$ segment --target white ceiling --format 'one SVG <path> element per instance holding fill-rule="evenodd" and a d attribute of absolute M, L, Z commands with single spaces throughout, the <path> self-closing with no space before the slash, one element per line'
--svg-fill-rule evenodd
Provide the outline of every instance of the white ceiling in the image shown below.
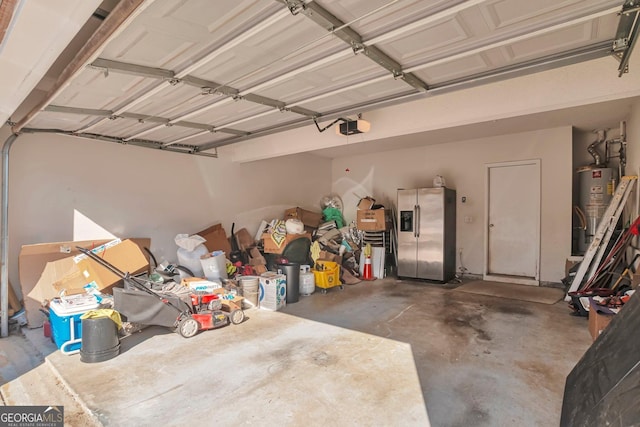
<path fill-rule="evenodd" d="M 536 70 L 536 66 L 558 66 L 609 55 L 618 25 L 623 0 L 319 0 L 306 3 L 300 1 L 252 0 L 146 0 L 144 10 L 110 39 L 26 126 L 108 137 L 116 141 L 199 152 L 300 125 L 313 125 L 312 117 L 328 120 L 370 108 L 449 89 L 462 83 L 479 84 L 498 75 L 506 77 Z M 514 118 L 491 128 L 493 133 L 525 125 Z M 530 123 L 556 121 L 562 116 L 533 118 Z M 458 133 L 444 129 L 441 140 L 447 140 Z M 597 106 L 592 111 L 602 120 Z M 593 113 L 580 112 L 585 118 Z"/>

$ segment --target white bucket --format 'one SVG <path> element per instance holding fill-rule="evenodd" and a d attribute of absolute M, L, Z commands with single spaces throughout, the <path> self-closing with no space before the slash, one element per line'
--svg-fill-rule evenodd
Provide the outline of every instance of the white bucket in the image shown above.
<path fill-rule="evenodd" d="M 229 278 L 226 269 L 226 259 L 224 251 L 217 251 L 212 253 L 208 253 L 202 256 L 200 260 L 204 275 L 208 280 L 219 281 Z"/>
<path fill-rule="evenodd" d="M 244 276 L 239 279 L 239 283 L 244 297 L 244 303 L 250 308 L 258 307 L 259 282 L 259 278 L 255 276 Z"/>
<path fill-rule="evenodd" d="M 299 284 L 300 294 L 304 296 L 311 295 L 315 290 L 315 278 L 313 272 L 312 273 L 309 265 L 301 265 L 300 270 L 300 280 Z"/>

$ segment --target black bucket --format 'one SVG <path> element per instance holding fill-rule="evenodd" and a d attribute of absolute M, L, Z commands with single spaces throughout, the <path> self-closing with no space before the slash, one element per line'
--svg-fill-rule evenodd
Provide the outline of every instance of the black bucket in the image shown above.
<path fill-rule="evenodd" d="M 102 317 L 98 318 L 88 318 L 82 320 L 82 345 L 80 351 L 81 361 L 87 363 L 94 363 L 108 360 L 118 355 L 120 350 L 120 346 L 116 324 L 108 317 Z"/>
<path fill-rule="evenodd" d="M 299 290 L 300 268 L 300 264 L 296 263 L 289 263 L 285 264 L 278 264 L 278 268 L 282 270 L 282 272 L 286 277 L 286 304 L 297 303 L 299 300 Z"/>

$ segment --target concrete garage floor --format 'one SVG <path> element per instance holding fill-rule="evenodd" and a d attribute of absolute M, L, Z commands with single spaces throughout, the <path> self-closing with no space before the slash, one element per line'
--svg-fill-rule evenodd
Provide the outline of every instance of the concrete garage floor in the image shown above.
<path fill-rule="evenodd" d="M 514 425 L 525 426 L 558 425 L 566 376 L 591 343 L 585 319 L 571 316 L 564 302 L 548 305 L 459 292 L 440 285 L 389 279 L 367 282 L 306 297 L 276 313 L 248 309 L 246 323 L 201 333 L 189 340 L 155 326 L 122 340 L 122 354 L 107 362 L 88 364 L 80 362 L 80 355 L 64 356 L 45 339 L 32 338 L 45 360 L 84 409 L 100 423 L 107 426 L 182 425 L 189 423 L 224 425 L 380 425 L 487 426 Z M 21 404 L 26 374 L 4 385 L 0 390 L 8 404 Z"/>

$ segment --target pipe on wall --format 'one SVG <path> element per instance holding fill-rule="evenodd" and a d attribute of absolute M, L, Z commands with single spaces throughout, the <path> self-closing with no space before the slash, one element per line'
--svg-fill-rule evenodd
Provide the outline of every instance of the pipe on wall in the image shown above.
<path fill-rule="evenodd" d="M 598 130 L 597 133 L 598 136 L 596 140 L 588 146 L 587 150 L 592 157 L 594 158 L 594 162 L 595 166 L 604 166 L 601 155 L 597 150 L 596 146 L 600 144 L 606 140 L 606 130 Z"/>
<path fill-rule="evenodd" d="M 9 284 L 8 275 L 8 209 L 9 163 L 9 152 L 12 145 L 17 138 L 17 134 L 11 134 L 5 142 L 2 149 L 2 184 L 1 207 L 0 242 L 0 306 L 1 320 L 0 337 L 6 337 L 9 335 L 8 324 L 8 297 L 9 293 L 8 288 Z"/>

